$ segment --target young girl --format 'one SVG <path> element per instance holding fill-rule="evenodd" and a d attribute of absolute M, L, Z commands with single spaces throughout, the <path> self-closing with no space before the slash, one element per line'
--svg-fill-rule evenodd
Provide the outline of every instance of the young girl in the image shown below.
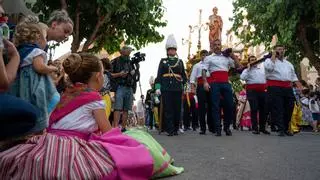
<path fill-rule="evenodd" d="M 166 152 L 150 135 L 145 132 L 137 130 L 128 130 L 125 135 L 121 133 L 119 128 L 111 129 L 110 123 L 106 117 L 104 101 L 99 93 L 104 81 L 103 76 L 103 69 L 99 59 L 93 55 L 85 54 L 72 54 L 63 62 L 63 66 L 70 79 L 73 83 L 73 87 L 68 88 L 61 97 L 61 100 L 51 116 L 47 134 L 32 138 L 27 142 L 0 153 L 0 177 L 5 179 L 101 179 L 142 180 L 181 173 L 184 168 L 178 168 L 171 165 L 172 159 Z"/>
<path fill-rule="evenodd" d="M 106 104 L 106 113 L 108 120 L 111 113 L 112 107 L 111 109 L 112 104 L 111 99 L 111 88 L 112 90 L 111 83 L 112 79 L 111 72 L 110 72 L 112 68 L 111 65 L 110 60 L 107 58 L 102 58 L 101 60 L 104 70 L 104 81 L 102 89 L 100 90 L 100 94 L 101 94 Z"/>
<path fill-rule="evenodd" d="M 312 115 L 312 111 L 310 109 L 310 105 L 309 107 L 310 101 L 310 96 L 309 98 L 310 90 L 305 88 L 305 89 L 302 90 L 302 97 L 300 98 L 300 102 L 302 106 L 302 120 L 308 123 L 312 123 L 313 119 Z"/>
<path fill-rule="evenodd" d="M 312 119 L 313 121 L 311 123 L 314 132 L 318 132 L 318 123 L 320 120 L 320 112 L 319 101 L 317 96 L 314 92 L 310 94 L 310 96 L 309 107 L 312 113 Z"/>
<path fill-rule="evenodd" d="M 49 115 L 52 111 L 58 102 L 60 97 L 50 77 L 50 73 L 57 71 L 57 67 L 46 65 L 47 61 L 46 52 L 42 50 L 46 47 L 46 40 L 45 40 L 47 28 L 45 24 L 39 22 L 38 17 L 28 16 L 25 20 L 16 26 L 14 40 L 20 55 L 20 66 L 17 77 L 10 91 L 14 95 L 29 102 L 40 109 L 40 115 L 34 128 L 29 132 L 36 133 L 40 132 L 46 128 L 48 124 Z"/>
<path fill-rule="evenodd" d="M 239 107 L 237 115 L 237 122 L 240 122 L 240 127 L 242 131 L 243 129 L 243 127 L 247 127 L 250 131 L 251 129 L 251 121 L 250 106 L 248 101 L 247 98 L 246 90 L 244 88 L 239 94 Z"/>

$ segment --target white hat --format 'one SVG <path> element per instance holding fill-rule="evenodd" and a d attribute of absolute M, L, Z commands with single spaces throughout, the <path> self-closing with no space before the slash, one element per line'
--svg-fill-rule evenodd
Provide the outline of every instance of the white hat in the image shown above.
<path fill-rule="evenodd" d="M 173 34 L 172 34 L 168 36 L 166 44 L 166 49 L 173 48 L 177 49 L 177 43 Z"/>
<path fill-rule="evenodd" d="M 154 84 L 154 80 L 155 81 L 153 76 L 151 76 L 149 80 L 149 84 L 151 85 Z"/>

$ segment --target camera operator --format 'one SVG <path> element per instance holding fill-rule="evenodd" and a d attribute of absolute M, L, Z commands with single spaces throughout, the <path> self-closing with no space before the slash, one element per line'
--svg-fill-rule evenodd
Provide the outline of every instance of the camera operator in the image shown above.
<path fill-rule="evenodd" d="M 113 60 L 112 63 L 112 70 L 111 72 L 113 77 L 117 84 L 115 96 L 114 113 L 114 119 L 113 124 L 112 122 L 113 127 L 118 127 L 118 125 L 120 118 L 120 114 L 122 111 L 122 130 L 125 131 L 127 119 L 128 119 L 128 111 L 131 110 L 133 101 L 133 95 L 134 89 L 136 85 L 136 82 L 134 78 L 136 73 L 133 65 L 130 60 L 130 55 L 133 50 L 131 47 L 125 46 L 120 51 L 121 55 Z"/>

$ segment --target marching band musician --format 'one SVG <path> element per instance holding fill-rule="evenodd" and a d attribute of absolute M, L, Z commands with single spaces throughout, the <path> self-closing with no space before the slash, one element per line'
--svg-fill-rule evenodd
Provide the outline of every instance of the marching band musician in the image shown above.
<path fill-rule="evenodd" d="M 228 53 L 222 53 L 221 48 L 221 41 L 217 39 L 213 43 L 213 55 L 207 56 L 204 60 L 204 68 L 202 72 L 202 76 L 204 83 L 204 90 L 209 91 L 210 89 L 212 108 L 213 117 L 215 124 L 216 136 L 221 136 L 221 131 L 220 108 L 220 98 L 223 98 L 224 104 L 223 102 L 224 124 L 223 129 L 228 137 L 233 135 L 230 129 L 230 124 L 232 120 L 233 116 L 233 109 L 234 105 L 231 85 L 228 81 L 228 73 L 229 69 L 233 67 L 237 67 L 241 66 L 239 62 L 232 52 Z M 210 77 L 207 78 L 206 71 L 210 72 Z"/>
<path fill-rule="evenodd" d="M 293 136 L 293 134 L 288 131 L 289 123 L 290 122 L 294 106 L 294 102 L 295 98 L 293 93 L 292 84 L 293 83 L 297 84 L 298 89 L 302 89 L 295 72 L 293 65 L 289 61 L 284 58 L 285 48 L 283 45 L 276 45 L 272 53 L 272 57 L 267 59 L 264 64 L 266 73 L 268 98 L 271 98 L 271 118 L 277 121 L 278 128 L 279 132 L 278 136 Z"/>
<path fill-rule="evenodd" d="M 168 134 L 168 136 L 178 135 L 179 124 L 181 117 L 181 110 L 182 98 L 183 86 L 187 80 L 184 65 L 182 60 L 177 57 L 177 44 L 175 39 L 173 35 L 169 35 L 166 43 L 166 47 L 167 57 L 160 60 L 160 63 L 158 68 L 158 72 L 156 80 L 156 94 L 159 96 L 161 93 L 161 100 L 163 111 L 164 129 Z"/>
<path fill-rule="evenodd" d="M 252 65 L 251 67 L 251 63 L 256 62 L 257 58 L 254 56 L 250 56 L 249 55 L 247 68 L 244 70 L 240 76 L 240 79 L 245 81 L 246 83 L 246 88 L 247 96 L 250 106 L 251 112 L 252 132 L 254 134 L 260 134 L 260 132 L 264 134 L 271 134 L 265 129 L 266 121 L 266 82 L 265 71 L 263 65 L 264 64 L 260 64 Z M 258 115 L 259 113 L 259 117 L 258 119 Z"/>
<path fill-rule="evenodd" d="M 213 120 L 211 110 L 210 92 L 204 90 L 203 83 L 202 75 L 202 71 L 204 64 L 204 60 L 206 56 L 210 53 L 206 50 L 202 50 L 201 52 L 200 50 L 200 55 L 201 61 L 194 65 L 192 69 L 192 71 L 190 77 L 191 88 L 194 93 L 196 88 L 196 92 L 199 102 L 198 101 L 199 107 L 198 107 L 200 126 L 200 135 L 205 135 L 206 133 L 206 114 L 207 116 L 207 125 L 210 132 L 215 133 L 215 129 L 213 125 Z M 211 76 L 209 75 L 211 74 L 207 73 L 207 77 Z"/>

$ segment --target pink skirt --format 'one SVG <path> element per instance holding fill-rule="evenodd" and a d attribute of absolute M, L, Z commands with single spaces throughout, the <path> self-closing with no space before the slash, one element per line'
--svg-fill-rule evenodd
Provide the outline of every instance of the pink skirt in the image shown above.
<path fill-rule="evenodd" d="M 102 145 L 93 141 L 89 142 L 76 137 L 63 137 L 48 133 L 48 134 L 31 138 L 28 142 L 16 146 L 6 151 L 0 153 L 0 177 L 3 179 L 34 179 L 32 180 L 41 179 L 101 179 L 103 178 L 110 179 L 116 178 L 115 165 L 111 157 Z"/>
<path fill-rule="evenodd" d="M 251 128 L 252 124 L 251 123 L 251 116 L 250 111 L 246 111 L 248 112 L 243 113 L 242 117 L 240 121 L 240 126 L 245 127 Z"/>

